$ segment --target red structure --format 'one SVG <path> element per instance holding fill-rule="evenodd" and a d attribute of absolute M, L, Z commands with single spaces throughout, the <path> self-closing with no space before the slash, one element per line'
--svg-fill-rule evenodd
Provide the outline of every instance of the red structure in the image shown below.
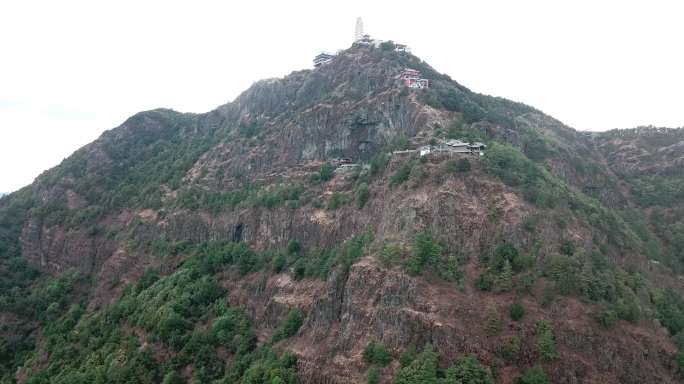
<path fill-rule="evenodd" d="M 421 89 L 429 87 L 429 80 L 421 78 L 421 75 L 419 71 L 411 68 L 407 68 L 400 74 L 400 79 L 403 81 L 404 85 L 410 88 L 416 88 Z"/>

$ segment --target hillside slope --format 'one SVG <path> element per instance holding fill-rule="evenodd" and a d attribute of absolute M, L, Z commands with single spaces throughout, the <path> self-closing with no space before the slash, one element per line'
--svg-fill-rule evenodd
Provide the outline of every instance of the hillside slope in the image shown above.
<path fill-rule="evenodd" d="M 637 134 L 626 131 L 584 135 L 529 106 L 472 92 L 409 54 L 355 45 L 322 67 L 256 83 L 234 101 L 205 114 L 185 114 L 162 109 L 138 113 L 82 149 L 20 191 L 0 199 L 0 319 L 0 372 L 3 382 L 38 383 L 106 382 L 339 383 L 374 381 L 404 383 L 432 382 L 455 383 L 473 374 L 486 382 L 531 382 L 536 374 L 554 383 L 666 383 L 679 381 L 678 346 L 684 319 L 680 279 L 684 233 L 679 183 L 682 169 L 681 130 Z M 453 138 L 487 143 L 485 155 L 393 153 Z M 406 67 L 417 69 L 431 82 L 429 89 L 407 89 L 397 77 Z M 339 159 L 349 159 L 360 166 L 334 171 Z"/>

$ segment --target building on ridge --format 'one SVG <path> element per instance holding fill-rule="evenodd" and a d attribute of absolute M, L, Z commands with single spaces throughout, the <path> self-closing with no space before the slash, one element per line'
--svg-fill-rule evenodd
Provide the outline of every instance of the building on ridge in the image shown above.
<path fill-rule="evenodd" d="M 413 69 L 409 68 L 405 68 L 405 70 L 400 74 L 400 78 L 406 87 L 413 88 L 421 89 L 429 87 L 429 80 L 421 78 L 420 71 Z"/>
<path fill-rule="evenodd" d="M 335 55 L 330 53 L 324 52 L 322 52 L 315 56 L 315 57 L 313 61 L 314 65 L 314 67 L 319 67 L 322 65 L 329 63 L 335 56 Z"/>

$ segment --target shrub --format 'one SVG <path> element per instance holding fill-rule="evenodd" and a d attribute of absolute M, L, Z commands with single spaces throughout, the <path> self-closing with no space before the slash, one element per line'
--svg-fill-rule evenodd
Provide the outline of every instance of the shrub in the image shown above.
<path fill-rule="evenodd" d="M 541 306 L 545 308 L 549 306 L 556 300 L 557 292 L 556 288 L 555 287 L 551 285 L 546 285 L 542 291 Z"/>
<path fill-rule="evenodd" d="M 406 150 L 410 148 L 410 142 L 408 138 L 404 135 L 399 135 L 393 139 L 389 147 L 393 150 Z"/>
<path fill-rule="evenodd" d="M 375 155 L 371 158 L 369 162 L 370 166 L 370 175 L 377 175 L 384 171 L 389 161 L 389 154 L 382 152 Z"/>
<path fill-rule="evenodd" d="M 471 169 L 471 165 L 469 160 L 465 158 L 460 158 L 462 159 L 459 159 L 456 165 L 456 171 L 464 173 L 465 172 L 469 172 Z"/>
<path fill-rule="evenodd" d="M 238 130 L 239 134 L 248 138 L 255 136 L 260 132 L 261 128 L 259 124 L 258 124 L 256 120 L 252 120 L 251 122 L 247 122 L 241 121 L 239 125 Z"/>
<path fill-rule="evenodd" d="M 541 366 L 537 365 L 533 367 L 526 370 L 523 375 L 515 380 L 515 384 L 548 384 L 548 380 Z"/>
<path fill-rule="evenodd" d="M 481 274 L 476 278 L 474 282 L 475 286 L 478 290 L 485 291 L 491 291 L 494 284 L 494 280 L 491 274 L 487 272 Z"/>
<path fill-rule="evenodd" d="M 398 263 L 402 260 L 404 251 L 400 244 L 385 244 L 382 249 L 380 253 L 380 258 L 383 263 L 388 266 L 393 265 Z"/>
<path fill-rule="evenodd" d="M 384 51 L 390 51 L 394 50 L 395 46 L 394 42 L 390 40 L 388 41 L 384 41 L 381 43 L 380 44 L 380 49 Z"/>
<path fill-rule="evenodd" d="M 535 277 L 534 273 L 526 273 L 519 277 L 518 284 L 518 293 L 530 294 L 532 293 L 532 289 L 535 283 Z"/>
<path fill-rule="evenodd" d="M 684 378 L 684 354 L 683 352 L 679 352 L 676 357 L 677 371 L 680 377 Z"/>
<path fill-rule="evenodd" d="M 629 295 L 626 297 L 618 300 L 616 304 L 616 309 L 617 315 L 620 319 L 628 321 L 632 323 L 637 323 L 641 317 L 641 308 L 637 301 L 636 297 Z"/>
<path fill-rule="evenodd" d="M 350 202 L 351 198 L 351 196 L 345 193 L 335 192 L 334 192 L 328 202 L 327 209 L 331 210 L 335 210 L 341 206 L 346 204 Z"/>
<path fill-rule="evenodd" d="M 616 323 L 618 318 L 616 312 L 610 309 L 602 309 L 597 312 L 594 315 L 595 320 L 604 328 L 611 328 Z"/>
<path fill-rule="evenodd" d="M 306 262 L 303 258 L 299 258 L 294 264 L 293 269 L 293 277 L 295 280 L 299 280 L 303 279 L 306 275 Z"/>
<path fill-rule="evenodd" d="M 304 319 L 304 316 L 302 311 L 298 309 L 291 309 L 281 325 L 274 331 L 272 338 L 272 342 L 277 342 L 284 339 L 295 335 L 303 323 Z"/>
<path fill-rule="evenodd" d="M 533 233 L 535 232 L 538 222 L 538 217 L 534 216 L 528 216 L 523 219 L 522 227 L 527 231 Z"/>
<path fill-rule="evenodd" d="M 390 178 L 389 181 L 390 186 L 395 186 L 403 183 L 409 179 L 411 173 L 412 167 L 412 163 L 402 165 Z"/>
<path fill-rule="evenodd" d="M 560 248 L 560 252 L 565 255 L 568 256 L 572 256 L 575 252 L 575 247 L 574 243 L 568 240 L 566 240 L 561 243 Z"/>
<path fill-rule="evenodd" d="M 520 263 L 519 259 L 519 253 L 516 247 L 508 243 L 500 243 L 496 248 L 494 252 L 494 257 L 492 263 L 492 267 L 499 271 L 502 271 L 506 263 L 509 262 L 511 266 L 517 270 L 516 265 L 518 268 Z"/>
<path fill-rule="evenodd" d="M 390 363 L 392 359 L 391 357 L 382 344 L 371 341 L 368 343 L 363 352 L 363 360 L 368 364 L 375 364 L 385 366 Z"/>
<path fill-rule="evenodd" d="M 175 371 L 171 371 L 166 374 L 163 379 L 162 384 L 184 384 L 185 382 L 181 376 L 177 373 Z"/>
<path fill-rule="evenodd" d="M 272 271 L 275 273 L 280 273 L 284 271 L 287 266 L 287 258 L 282 253 L 278 253 L 272 260 Z"/>
<path fill-rule="evenodd" d="M 520 302 L 516 302 L 511 305 L 509 312 L 510 316 L 512 320 L 517 321 L 521 319 L 524 315 L 525 314 L 525 310 L 523 306 Z"/>
<path fill-rule="evenodd" d="M 333 165 L 329 163 L 324 163 L 326 164 L 322 165 L 319 171 L 319 177 L 321 181 L 328 181 L 332 179 L 334 175 L 334 167 Z"/>
<path fill-rule="evenodd" d="M 302 248 L 300 242 L 296 240 L 290 240 L 288 243 L 287 248 L 287 252 L 290 254 L 296 254 L 300 252 Z"/>
<path fill-rule="evenodd" d="M 462 158 L 458 160 L 448 160 L 444 166 L 446 171 L 452 173 L 463 173 L 467 172 L 471 170 L 471 165 L 470 161 L 466 158 Z"/>
<path fill-rule="evenodd" d="M 334 176 L 335 167 L 331 164 L 326 162 L 319 169 L 317 173 L 311 175 L 310 180 L 313 184 L 317 184 L 331 180 Z"/>
<path fill-rule="evenodd" d="M 279 185 L 272 185 L 258 191 L 254 200 L 254 206 L 257 207 L 273 208 L 282 204 L 287 201 L 298 201 L 304 190 L 301 185 L 289 184 L 281 184 Z"/>
<path fill-rule="evenodd" d="M 155 269 L 147 269 L 141 277 L 138 282 L 136 286 L 136 291 L 139 293 L 145 289 L 146 289 L 153 285 L 157 281 L 158 281 L 160 277 L 158 271 Z"/>
<path fill-rule="evenodd" d="M 370 196 L 370 194 L 368 186 L 366 183 L 361 183 L 357 188 L 355 194 L 356 198 L 357 206 L 360 209 L 364 207 Z"/>
<path fill-rule="evenodd" d="M 378 384 L 380 381 L 380 375 L 376 367 L 372 367 L 368 370 L 367 375 L 367 383 L 370 384 Z"/>

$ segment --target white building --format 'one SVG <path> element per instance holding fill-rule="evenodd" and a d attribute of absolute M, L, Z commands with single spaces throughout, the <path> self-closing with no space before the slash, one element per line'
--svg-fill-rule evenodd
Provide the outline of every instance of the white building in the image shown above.
<path fill-rule="evenodd" d="M 409 53 L 411 52 L 409 47 L 407 45 L 403 44 L 395 44 L 395 46 L 394 50 L 397 52 L 404 52 Z"/>
<path fill-rule="evenodd" d="M 432 147 L 428 145 L 427 146 L 423 146 L 419 148 L 419 152 L 421 157 L 425 156 L 431 153 L 432 151 Z"/>

